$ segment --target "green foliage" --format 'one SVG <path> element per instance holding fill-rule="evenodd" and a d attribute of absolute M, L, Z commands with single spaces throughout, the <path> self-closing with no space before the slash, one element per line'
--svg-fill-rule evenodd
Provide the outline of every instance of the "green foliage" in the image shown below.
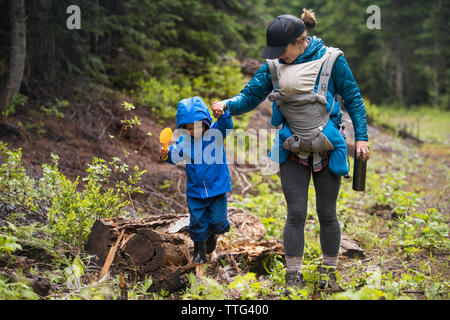
<path fill-rule="evenodd" d="M 22 165 L 21 158 L 22 157 L 21 148 L 15 151 L 8 149 L 6 144 L 0 141 L 0 158 L 1 162 L 0 171 L 0 201 L 15 205 L 24 205 L 30 208 L 35 208 L 34 199 L 36 199 L 37 195 L 35 188 L 33 179 L 28 176 L 25 169 Z"/>
<path fill-rule="evenodd" d="M 385 297 L 385 294 L 381 291 L 377 289 L 371 288 L 364 286 L 364 287 L 358 290 L 348 290 L 344 292 L 340 293 L 336 293 L 334 296 L 334 299 L 339 300 L 380 300 L 380 299 Z"/>
<path fill-rule="evenodd" d="M 429 208 L 426 213 L 416 213 L 400 218 L 396 231 L 396 238 L 400 247 L 407 253 L 411 254 L 417 251 L 421 248 L 430 249 L 446 250 L 450 249 L 450 241 L 448 237 L 450 231 L 450 227 L 441 214 L 434 208 Z"/>
<path fill-rule="evenodd" d="M 112 217 L 117 217 L 124 213 L 124 208 L 130 204 L 128 200 L 130 194 L 141 191 L 134 185 L 140 180 L 142 175 L 146 171 L 139 171 L 135 165 L 132 175 L 129 176 L 127 181 L 121 180 L 115 184 L 115 188 L 107 186 L 112 168 L 120 168 L 116 163 L 117 159 L 113 160 L 109 164 L 104 160 L 95 157 L 87 170 L 88 174 L 83 180 L 87 182 L 82 192 L 77 191 L 79 178 L 72 182 L 59 172 L 57 166 L 57 157 L 54 157 L 54 166 L 43 165 L 44 174 L 40 181 L 41 190 L 49 198 L 52 205 L 48 213 L 48 224 L 54 235 L 65 243 L 74 246 L 80 246 L 86 241 L 93 223 L 98 219 Z M 122 166 L 122 170 L 127 171 L 128 169 Z"/>
<path fill-rule="evenodd" d="M 74 290 L 76 290 L 81 288 L 81 278 L 85 273 L 85 267 L 83 262 L 78 256 L 76 257 L 75 257 L 71 265 L 70 265 L 63 270 L 63 273 L 66 279 L 66 283 L 68 288 Z"/>
<path fill-rule="evenodd" d="M 134 119 L 129 119 L 121 120 L 124 129 L 129 128 L 134 128 L 132 127 L 137 126 L 141 125 L 141 123 L 137 116 L 135 116 Z M 126 111 L 130 111 L 136 108 L 135 107 L 133 104 L 128 103 L 124 101 L 122 104 L 122 105 Z"/>
<path fill-rule="evenodd" d="M 18 242 L 19 239 L 10 233 L 16 231 L 17 227 L 14 225 L 10 223 L 8 223 L 8 227 L 0 227 L 0 254 L 3 253 L 9 254 L 17 250 L 21 250 L 22 248 L 20 244 Z"/>
<path fill-rule="evenodd" d="M 228 288 L 236 290 L 239 292 L 241 300 L 254 300 L 258 298 L 258 295 L 261 291 L 261 283 L 258 281 L 256 281 L 256 273 L 249 272 L 244 275 L 239 275 L 235 277 L 233 281 L 229 284 Z"/>
<path fill-rule="evenodd" d="M 67 28 L 65 22 L 67 18 L 66 8 L 73 3 L 67 0 L 62 0 L 42 6 L 32 3 L 26 7 L 37 14 L 29 16 L 29 24 L 34 26 L 28 33 L 30 53 L 28 61 L 32 78 L 44 83 L 52 84 L 59 80 L 71 81 L 73 77 L 81 75 L 93 81 L 126 89 L 132 89 L 143 72 L 152 76 L 167 74 L 169 80 L 175 74 L 185 73 L 193 75 L 202 74 L 205 63 L 217 61 L 223 52 L 231 50 L 241 55 L 257 56 L 263 44 L 266 12 L 263 0 L 255 0 L 243 3 L 236 0 L 221 2 L 206 0 L 201 1 L 193 0 L 129 0 L 111 3 L 85 0 L 76 1 L 82 12 L 82 31 L 75 33 Z M 7 57 L 7 50 L 1 57 L 0 73 L 5 70 L 4 62 Z M 5 23 L 1 34 L 6 38 L 9 32 L 9 25 Z M 2 21 L 8 21 L 8 10 L 3 10 L 0 16 Z M 46 42 L 42 41 L 34 34 L 46 34 Z"/>
<path fill-rule="evenodd" d="M 176 114 L 177 106 L 178 101 L 184 98 L 194 96 L 190 82 L 186 85 L 182 86 L 174 83 L 170 80 L 159 80 L 155 78 L 151 78 L 147 81 L 141 80 L 139 85 L 140 89 L 138 96 L 138 98 L 141 105 L 150 107 L 153 112 L 159 113 L 162 118 L 174 118 Z"/>
<path fill-rule="evenodd" d="M 29 131 L 36 130 L 36 131 L 39 135 L 43 135 L 46 132 L 44 128 L 43 130 L 44 124 L 42 121 L 37 122 L 35 121 L 30 117 L 25 123 L 26 124 L 23 123 L 19 120 L 17 124 L 17 126 L 23 129 L 24 130 Z"/>
<path fill-rule="evenodd" d="M 55 102 L 55 103 L 49 106 L 45 105 L 40 106 L 40 110 L 46 114 L 46 116 L 50 117 L 63 118 L 64 116 L 65 115 L 61 112 L 61 108 L 64 108 L 70 105 L 69 101 L 65 100 L 61 100 L 57 98 L 56 97 Z"/>
<path fill-rule="evenodd" d="M 285 209 L 285 200 L 283 194 L 274 190 L 281 188 L 279 177 L 276 175 L 271 176 L 264 181 L 262 176 L 258 173 L 251 175 L 250 183 L 254 186 L 254 193 L 249 193 L 244 196 L 239 195 L 235 195 L 237 201 L 232 203 L 232 205 L 249 212 L 259 217 L 265 226 L 267 238 L 281 238 L 284 225 Z"/>
<path fill-rule="evenodd" d="M 22 94 L 18 93 L 18 94 L 11 98 L 11 100 L 6 108 L 2 113 L 2 116 L 7 117 L 15 114 L 18 107 L 22 107 L 28 104 L 28 97 Z"/>
<path fill-rule="evenodd" d="M 421 201 L 421 194 L 416 192 L 402 190 L 401 188 L 407 184 L 405 180 L 405 171 L 391 171 L 390 173 L 386 174 L 369 173 L 370 178 L 367 183 L 369 191 L 368 191 L 372 196 L 368 202 L 368 206 L 370 205 L 390 208 L 396 215 L 402 215 L 414 212 L 418 207 Z"/>
<path fill-rule="evenodd" d="M 389 121 L 390 125 L 396 128 L 396 132 L 401 129 L 403 129 L 413 135 L 425 142 L 439 144 L 449 144 L 450 130 L 448 124 L 450 121 L 450 112 L 441 108 L 435 108 L 428 106 L 420 106 L 407 108 L 394 105 L 384 105 L 378 108 Z"/>
<path fill-rule="evenodd" d="M 23 282 L 16 282 L 10 283 L 7 278 L 0 274 L 0 300 L 39 300 L 39 296 L 35 293 L 29 285 Z"/>
<path fill-rule="evenodd" d="M 381 127 L 385 127 L 390 128 L 389 121 L 389 120 L 386 114 L 379 107 L 372 103 L 367 99 L 364 100 L 364 101 L 367 119 L 368 123 L 374 126 Z"/>
<path fill-rule="evenodd" d="M 130 204 L 129 199 L 132 194 L 141 192 L 138 183 L 146 171 L 141 171 L 136 165 L 130 171 L 127 165 L 115 156 L 108 164 L 105 160 L 94 157 L 92 163 L 88 165 L 87 176 L 83 179 L 84 187 L 80 188 L 78 176 L 73 183 L 58 170 L 58 155 L 51 154 L 53 165 L 42 164 L 43 175 L 37 183 L 27 175 L 25 170 L 21 164 L 21 150 L 13 151 L 9 150 L 4 143 L 0 143 L 0 149 L 3 161 L 0 170 L 0 200 L 9 204 L 25 206 L 31 210 L 36 209 L 39 202 L 45 203 L 49 206 L 48 214 L 48 228 L 54 236 L 68 246 L 81 246 L 86 241 L 92 225 L 97 219 L 109 217 L 118 217 L 124 213 L 124 208 Z M 117 172 L 126 177 L 111 183 L 110 179 L 112 171 Z M 8 238 L 9 244 L 15 238 Z"/>
<path fill-rule="evenodd" d="M 178 103 L 181 99 L 194 96 L 201 96 L 207 105 L 211 104 L 214 99 L 223 99 L 237 94 L 242 88 L 244 82 L 239 63 L 235 60 L 231 60 L 229 63 L 222 65 L 221 64 L 209 65 L 205 74 L 195 77 L 187 77 L 179 74 L 177 79 L 173 80 L 167 76 L 163 76 L 159 79 L 152 77 L 146 80 L 141 79 L 139 83 L 139 88 L 136 93 L 139 103 L 157 113 L 164 119 L 175 117 Z"/>
<path fill-rule="evenodd" d="M 128 299 L 131 300 L 139 300 L 146 297 L 150 295 L 151 294 L 147 292 L 151 286 L 153 282 L 154 281 L 150 278 L 147 279 L 147 276 L 146 278 L 143 282 L 139 282 L 132 287 L 128 292 Z"/>
<path fill-rule="evenodd" d="M 206 277 L 197 278 L 194 274 L 189 274 L 188 279 L 189 285 L 186 291 L 182 297 L 183 299 L 194 300 L 203 300 L 207 299 L 222 300 L 225 298 L 225 287 L 212 278 Z"/>
<path fill-rule="evenodd" d="M 27 69 L 29 78 L 50 85 L 64 81 L 71 83 L 75 76 L 82 76 L 92 81 L 121 89 L 134 90 L 144 74 L 147 82 L 152 78 L 173 80 L 169 85 L 185 86 L 181 82 L 174 79 L 184 75 L 194 78 L 206 73 L 206 65 L 217 63 L 225 53 L 232 52 L 240 58 L 245 57 L 259 58 L 265 43 L 265 31 L 269 22 L 278 15 L 287 13 L 300 16 L 303 8 L 315 9 L 318 23 L 312 33 L 322 38 L 327 45 L 341 48 L 344 52 L 361 89 L 365 96 L 375 103 L 389 103 L 397 101 L 406 105 L 429 104 L 447 109 L 449 105 L 449 76 L 446 63 L 450 60 L 446 18 L 450 9 L 446 1 L 438 0 L 428 4 L 418 0 L 407 2 L 384 0 L 377 3 L 381 10 L 381 30 L 370 30 L 366 24 L 369 15 L 366 10 L 373 3 L 368 0 L 319 1 L 267 0 L 237 1 L 187 0 L 129 0 L 111 3 L 85 0 L 76 1 L 82 11 L 82 32 L 75 33 L 67 28 L 64 22 L 67 18 L 66 9 L 72 3 L 66 0 L 52 2 L 45 6 L 29 3 L 26 9 L 37 13 L 28 17 L 31 27 L 27 35 L 29 51 Z M 8 51 L 3 51 L 0 60 L 0 74 L 6 74 Z M 3 23 L 1 32 L 2 38 L 7 39 L 11 30 L 9 24 Z M 1 21 L 8 21 L 8 10 L 1 10 Z M 36 34 L 46 34 L 46 41 L 42 41 Z M 45 108 L 46 112 L 57 115 L 56 110 Z"/>
<path fill-rule="evenodd" d="M 416 298 L 410 292 L 423 293 L 427 298 L 440 299 L 447 297 L 446 289 L 448 285 L 445 273 L 448 263 L 444 261 L 439 272 L 433 269 L 428 269 L 423 266 L 442 252 L 448 251 L 449 241 L 449 228 L 445 213 L 445 203 L 441 203 L 442 209 L 430 207 L 428 202 L 432 195 L 426 192 L 424 178 L 431 179 L 434 170 L 442 171 L 445 178 L 448 168 L 434 165 L 441 163 L 439 159 L 432 161 L 418 154 L 418 149 L 396 138 L 383 138 L 377 136 L 374 145 L 386 148 L 386 152 L 375 150 L 369 162 L 365 193 L 354 192 L 351 188 L 351 180 L 343 179 L 337 205 L 338 214 L 342 234 L 356 240 L 364 250 L 367 256 L 375 258 L 379 266 L 375 271 L 367 271 L 367 260 L 341 259 L 337 276 L 339 285 L 345 291 L 332 294 L 320 293 L 321 299 L 364 299 L 381 300 L 407 299 Z M 314 293 L 314 287 L 318 279 L 317 268 L 320 264 L 322 255 L 319 234 L 319 224 L 315 210 L 315 195 L 314 188 L 311 183 L 308 198 L 308 216 L 305 227 L 306 240 L 303 261 L 303 274 L 307 285 L 300 289 L 285 287 L 285 267 L 281 260 L 264 261 L 263 265 L 269 276 L 270 286 L 269 293 L 285 299 L 311 299 Z M 265 225 L 267 237 L 282 239 L 286 211 L 280 184 L 279 177 L 261 176 L 258 172 L 251 175 L 252 188 L 243 196 L 234 194 L 233 206 L 259 216 Z M 401 259 L 403 268 L 400 273 L 387 271 L 385 266 L 390 266 L 393 259 Z M 383 109 L 374 106 L 375 119 L 379 119 L 380 123 L 388 119 L 383 114 Z M 431 123 L 436 120 L 427 117 L 424 110 L 424 118 Z M 258 297 L 266 292 L 263 286 Z M 397 116 L 403 115 L 403 110 L 398 110 Z M 428 252 L 429 258 L 423 258 Z M 411 267 L 406 267 L 411 260 Z M 446 202 L 443 190 L 442 197 Z"/>

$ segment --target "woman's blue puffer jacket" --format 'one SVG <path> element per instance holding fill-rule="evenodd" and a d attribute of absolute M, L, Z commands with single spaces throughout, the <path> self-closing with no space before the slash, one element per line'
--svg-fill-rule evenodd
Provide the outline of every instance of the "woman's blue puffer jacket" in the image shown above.
<path fill-rule="evenodd" d="M 344 101 L 344 105 L 352 121 L 355 132 L 355 141 L 368 141 L 366 114 L 364 103 L 358 86 L 356 82 L 345 57 L 340 55 L 334 65 L 328 87 L 328 111 L 331 106 L 333 98 L 336 93 L 340 95 Z M 224 101 L 230 111 L 231 115 L 239 115 L 250 111 L 256 108 L 267 96 L 273 89 L 270 72 L 266 61 L 249 82 L 238 95 Z M 305 52 L 296 59 L 293 64 L 303 63 L 319 59 L 326 53 L 326 47 L 321 39 L 314 36 L 310 38 L 310 42 Z M 281 147 L 284 142 L 290 135 L 290 130 L 282 128 L 279 132 L 279 136 L 275 138 L 274 148 L 278 148 L 279 156 L 279 162 L 282 163 L 288 158 L 289 151 Z M 277 127 L 281 124 L 285 124 L 285 119 L 279 111 L 274 102 L 271 124 Z M 329 119 L 339 126 L 342 115 L 341 109 L 335 105 Z M 315 86 L 317 90 L 318 79 Z M 279 63 L 284 63 L 281 59 Z M 274 149 L 270 152 L 273 153 Z"/>

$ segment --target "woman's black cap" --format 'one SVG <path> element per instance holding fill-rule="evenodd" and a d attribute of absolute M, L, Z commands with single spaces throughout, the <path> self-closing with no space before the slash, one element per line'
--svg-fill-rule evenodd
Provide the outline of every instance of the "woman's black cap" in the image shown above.
<path fill-rule="evenodd" d="M 266 36 L 266 46 L 263 51 L 261 55 L 263 58 L 270 59 L 275 59 L 281 56 L 285 50 L 286 46 L 293 41 L 303 34 L 306 28 L 302 20 L 292 15 L 285 14 L 279 16 L 272 21 L 269 25 L 267 29 Z"/>

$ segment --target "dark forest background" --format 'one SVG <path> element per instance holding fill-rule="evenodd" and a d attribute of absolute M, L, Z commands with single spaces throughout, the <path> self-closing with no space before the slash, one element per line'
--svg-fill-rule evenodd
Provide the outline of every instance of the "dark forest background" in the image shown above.
<path fill-rule="evenodd" d="M 23 99 L 38 99 L 48 96 L 58 96 L 65 84 L 95 83 L 121 90 L 135 91 L 145 81 L 152 78 L 163 84 L 183 86 L 187 79 L 204 74 L 214 66 L 224 65 L 229 57 L 262 59 L 260 53 L 264 45 L 266 25 L 277 15 L 287 13 L 300 16 L 303 8 L 314 9 L 319 23 L 312 33 L 323 39 L 327 45 L 341 48 L 344 52 L 365 98 L 376 104 L 427 105 L 449 108 L 449 85 L 450 73 L 448 66 L 450 47 L 448 31 L 450 2 L 442 0 L 431 1 L 407 0 L 358 1 L 352 0 L 329 1 L 259 0 L 119 0 L 16 0 L 12 1 L 0 0 L 0 84 L 4 97 L 8 79 L 20 80 L 20 96 L 13 90 L 6 102 L 3 98 L 1 109 L 5 109 L 9 103 Z M 65 10 L 71 3 L 81 7 L 81 30 L 69 30 L 65 24 L 69 16 Z M 374 4 L 381 8 L 381 29 L 370 30 L 366 24 L 368 18 L 367 7 Z M 25 36 L 12 43 L 13 28 L 26 29 Z M 26 17 L 21 19 L 21 6 Z"/>

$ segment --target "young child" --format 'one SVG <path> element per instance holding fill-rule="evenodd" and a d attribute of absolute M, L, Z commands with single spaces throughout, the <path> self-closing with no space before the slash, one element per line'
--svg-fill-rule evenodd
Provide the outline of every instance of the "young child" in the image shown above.
<path fill-rule="evenodd" d="M 187 203 L 190 214 L 190 223 L 188 229 L 189 234 L 194 243 L 193 263 L 206 263 L 206 253 L 212 253 L 215 248 L 218 235 L 229 231 L 230 225 L 227 216 L 227 193 L 232 189 L 229 170 L 226 160 L 225 149 L 223 143 L 227 133 L 227 129 L 233 129 L 232 117 L 227 109 L 213 124 L 212 119 L 207 107 L 200 97 L 193 97 L 179 101 L 176 118 L 177 122 L 177 128 L 187 130 L 166 152 L 162 147 L 159 154 L 161 158 L 168 154 L 167 163 L 176 164 L 184 160 L 186 161 L 186 172 L 187 178 L 186 189 Z"/>

